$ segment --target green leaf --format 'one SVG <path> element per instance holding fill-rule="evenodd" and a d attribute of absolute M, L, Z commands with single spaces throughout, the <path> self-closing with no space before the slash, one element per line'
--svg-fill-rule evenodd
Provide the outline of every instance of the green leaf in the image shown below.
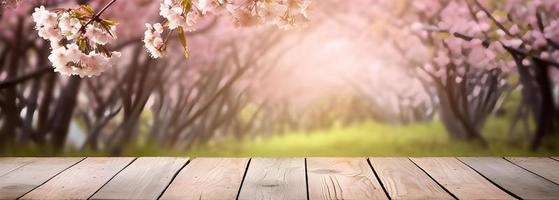
<path fill-rule="evenodd" d="M 183 9 L 183 13 L 185 14 L 189 12 L 192 6 L 192 4 L 190 0 L 182 0 L 181 3 L 181 5 Z"/>
<path fill-rule="evenodd" d="M 70 11 L 70 16 L 73 18 L 80 18 L 84 15 L 82 13 L 74 11 Z"/>
<path fill-rule="evenodd" d="M 90 5 L 84 4 L 79 6 L 81 7 L 80 8 L 88 14 L 90 15 L 94 15 L 95 14 L 94 10 Z"/>
<path fill-rule="evenodd" d="M 114 21 L 106 19 L 102 19 L 102 21 L 101 21 L 104 25 L 109 26 L 116 26 L 118 23 Z"/>
<path fill-rule="evenodd" d="M 493 12 L 492 15 L 495 16 L 501 17 L 505 17 L 507 16 L 507 12 L 503 10 L 497 10 Z"/>
<path fill-rule="evenodd" d="M 450 33 L 443 32 L 439 32 L 435 34 L 435 36 L 437 39 L 441 39 L 440 40 L 449 38 L 451 35 Z"/>
<path fill-rule="evenodd" d="M 79 48 L 82 52 L 87 52 L 88 47 L 87 42 L 83 37 L 78 37 L 76 42 Z"/>
<path fill-rule="evenodd" d="M 189 55 L 187 42 L 186 40 L 186 36 L 183 28 L 181 27 L 178 28 L 178 33 L 179 39 L 184 51 L 185 58 L 188 59 Z"/>
<path fill-rule="evenodd" d="M 99 24 L 101 25 L 101 28 L 105 30 L 110 36 L 114 37 L 113 34 L 112 34 L 109 26 L 103 23 Z"/>

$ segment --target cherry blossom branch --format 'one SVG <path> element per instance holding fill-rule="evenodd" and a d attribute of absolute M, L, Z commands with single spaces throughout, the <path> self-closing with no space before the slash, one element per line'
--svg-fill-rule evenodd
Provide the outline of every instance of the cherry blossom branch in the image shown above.
<path fill-rule="evenodd" d="M 502 24 L 486 9 L 478 0 L 474 0 L 475 4 L 493 21 L 497 27 L 503 31 L 507 35 L 513 37 L 513 35 L 505 28 L 503 24 Z"/>
<path fill-rule="evenodd" d="M 186 32 L 185 35 L 188 36 L 192 36 L 206 33 L 216 26 L 219 18 L 215 17 L 214 17 L 212 21 L 208 23 L 209 24 L 199 29 L 193 30 L 195 31 Z M 131 44 L 138 43 L 136 42 L 141 42 L 143 36 L 136 36 L 138 37 L 131 38 L 115 45 L 114 48 L 115 50 L 119 50 Z M 177 39 L 179 38 L 174 37 L 170 38 L 173 40 Z"/>
<path fill-rule="evenodd" d="M 503 48 L 504 48 L 511 53 L 521 55 L 525 57 L 529 57 L 536 60 L 540 61 L 543 63 L 559 68 L 559 62 L 556 62 L 552 60 L 542 58 L 529 53 L 524 51 L 523 50 L 511 47 L 504 44 L 500 41 L 498 41 Z M 469 41 L 475 38 L 475 37 L 470 36 L 460 33 L 456 32 L 451 35 L 464 40 Z M 482 40 L 482 44 L 486 47 L 488 47 L 491 42 L 489 39 L 484 39 L 486 40 Z M 438 32 L 450 33 L 449 31 L 440 29 L 439 28 Z"/>
<path fill-rule="evenodd" d="M 116 2 L 116 0 L 113 0 L 107 4 L 97 13 L 85 24 L 80 28 L 80 32 L 83 32 L 88 25 L 99 18 L 110 6 Z"/>
<path fill-rule="evenodd" d="M 470 3 L 466 3 L 467 5 L 467 7 L 471 16 L 475 21 L 475 22 L 479 24 L 480 22 L 480 20 L 477 15 L 476 15 L 472 5 Z M 486 31 L 481 31 L 485 38 L 489 38 L 489 37 Z"/>
<path fill-rule="evenodd" d="M 475 37 L 467 35 L 457 32 L 453 32 L 453 33 L 448 30 L 444 29 L 441 29 L 437 27 L 433 26 L 434 27 L 425 27 L 421 30 L 423 30 L 431 32 L 447 33 L 455 37 L 462 39 L 466 41 L 470 41 L 474 39 L 475 39 Z M 484 38 L 486 39 L 479 39 L 482 41 L 482 45 L 486 47 L 488 47 L 490 43 L 491 42 L 489 38 Z"/>
<path fill-rule="evenodd" d="M 113 0 L 110 2 L 101 9 L 95 16 L 95 17 L 99 17 L 106 9 L 116 2 L 116 0 Z"/>
<path fill-rule="evenodd" d="M 542 58 L 531 54 L 520 49 L 514 48 L 506 45 L 499 41 L 502 46 L 508 51 L 511 53 L 515 53 L 526 57 L 529 57 L 537 61 L 559 68 L 559 63 L 551 60 Z M 509 32 L 504 26 L 502 23 L 498 22 L 494 16 L 477 0 L 473 0 L 480 9 L 493 21 L 495 25 L 507 35 L 513 37 L 515 36 Z M 536 16 L 538 27 L 542 32 L 543 30 L 543 21 L 541 15 L 538 13 L 536 13 Z M 546 39 L 546 40 L 550 45 L 551 46 L 557 49 L 559 45 L 551 40 L 547 38 Z M 521 39 L 523 42 L 521 43 L 526 43 Z M 483 40 L 484 42 L 487 40 Z M 474 37 L 469 37 L 472 38 Z"/>
<path fill-rule="evenodd" d="M 552 60 L 542 58 L 529 53 L 522 50 L 510 47 L 505 45 L 501 43 L 501 44 L 505 49 L 511 53 L 518 54 L 516 55 L 521 55 L 525 57 L 529 57 L 535 60 L 543 63 L 549 65 L 559 68 L 559 63 Z"/>
<path fill-rule="evenodd" d="M 78 8 L 74 9 L 60 9 L 53 11 L 49 11 L 42 5 L 34 9 L 32 16 L 36 24 L 39 37 L 44 39 L 50 41 L 51 51 L 48 57 L 56 71 L 64 75 L 78 75 L 81 77 L 87 76 L 89 77 L 101 74 L 121 56 L 120 52 L 114 51 L 109 51 L 105 46 L 116 38 L 110 31 L 116 29 L 116 22 L 100 18 L 100 16 L 117 0 L 112 0 L 105 5 L 99 12 L 95 13 L 94 9 L 88 5 L 82 5 Z M 56 29 L 49 28 L 57 25 Z"/>
<path fill-rule="evenodd" d="M 536 12 L 536 17 L 539 30 L 543 33 L 545 30 L 543 20 L 540 12 Z M 545 38 L 546 40 L 550 45 L 551 46 L 556 49 L 559 49 L 559 44 L 552 40 L 548 38 Z"/>

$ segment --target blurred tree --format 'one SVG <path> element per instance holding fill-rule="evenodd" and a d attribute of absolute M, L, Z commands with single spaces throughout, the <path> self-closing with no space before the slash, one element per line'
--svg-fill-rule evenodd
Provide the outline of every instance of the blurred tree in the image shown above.
<path fill-rule="evenodd" d="M 394 11 L 387 14 L 379 12 L 380 24 L 387 25 L 387 33 L 397 37 L 394 44 L 408 62 L 408 65 L 420 68 L 419 74 L 424 74 L 434 82 L 437 88 L 442 118 L 450 133 L 465 133 L 466 138 L 483 139 L 479 131 L 488 115 L 492 113 L 509 85 L 520 85 L 523 93 L 523 103 L 532 109 L 537 125 L 531 146 L 532 150 L 538 148 L 544 136 L 557 131 L 557 103 L 552 91 L 557 83 L 553 83 L 550 72 L 556 63 L 550 60 L 557 56 L 555 27 L 558 7 L 557 1 L 468 1 L 438 0 L 436 1 L 382 1 L 388 10 Z M 418 47 L 425 48 L 430 54 L 424 59 L 411 53 Z M 518 73 L 520 82 L 507 84 L 509 73 Z M 459 128 L 451 123 L 460 122 Z"/>
<path fill-rule="evenodd" d="M 119 41 L 110 48 L 132 54 L 122 59 L 103 76 L 84 79 L 75 76 L 61 77 L 53 73 L 47 58 L 49 51 L 48 44 L 28 32 L 34 32 L 33 24 L 29 18 L 31 9 L 44 2 L 24 3 L 3 14 L 2 27 L 11 27 L 0 30 L 0 61 L 2 82 L 0 80 L 0 149 L 31 144 L 60 153 L 68 142 L 69 127 L 79 119 L 87 136 L 81 149 L 106 150 L 117 156 L 142 134 L 149 134 L 149 142 L 166 147 L 177 147 L 188 148 L 194 144 L 207 141 L 218 133 L 232 132 L 240 136 L 252 127 L 256 117 L 248 122 L 239 122 L 237 118 L 242 109 L 249 103 L 256 103 L 247 100 L 247 85 L 239 85 L 240 80 L 250 81 L 251 77 L 245 74 L 257 74 L 267 66 L 272 68 L 274 59 L 279 59 L 286 50 L 275 50 L 286 34 L 269 28 L 264 28 L 254 31 L 237 29 L 214 18 L 199 22 L 197 29 L 186 34 L 192 38 L 189 45 L 201 49 L 191 53 L 196 57 L 185 64 L 181 51 L 175 51 L 176 46 L 168 46 L 170 57 L 156 62 L 143 52 L 142 33 L 143 26 L 136 27 L 154 16 L 144 15 L 133 19 L 128 17 L 131 12 L 158 7 L 158 2 L 148 1 L 133 3 L 118 1 L 104 14 L 127 25 L 119 31 Z M 70 2 L 48 1 L 46 6 L 52 7 L 74 5 Z M 95 2 L 94 7 L 101 7 L 105 2 Z M 170 43 L 176 42 L 178 38 L 171 38 Z"/>

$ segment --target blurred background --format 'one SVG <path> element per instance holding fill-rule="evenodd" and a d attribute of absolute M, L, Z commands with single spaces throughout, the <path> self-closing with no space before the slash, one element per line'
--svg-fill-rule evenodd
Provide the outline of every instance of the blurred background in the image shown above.
<path fill-rule="evenodd" d="M 558 61 L 559 55 L 554 40 L 559 34 L 549 36 L 540 49 L 529 48 L 541 55 L 519 59 L 510 50 L 489 46 L 497 41 L 512 41 L 513 35 L 491 35 L 500 30 L 474 1 L 346 0 L 313 0 L 308 10 L 310 21 L 304 26 L 289 30 L 266 26 L 236 28 L 226 16 L 207 17 L 187 36 L 190 47 L 190 57 L 186 60 L 177 39 L 171 39 L 169 54 L 165 59 L 152 60 L 143 49 L 144 24 L 158 21 L 159 0 L 119 0 L 103 16 L 118 22 L 117 39 L 109 48 L 123 52 L 123 56 L 115 66 L 97 77 L 85 78 L 63 76 L 54 72 L 48 60 L 49 45 L 37 35 L 31 15 L 33 8 L 43 4 L 50 9 L 75 6 L 81 3 L 89 3 L 98 11 L 108 0 L 74 1 L 2 0 L 0 19 L 0 156 L 107 155 L 264 156 L 421 156 L 470 155 L 558 155 L 559 73 L 556 63 L 536 63 L 544 51 L 550 53 L 543 61 Z M 559 9 L 554 0 L 531 6 L 531 1 L 480 1 L 489 12 L 503 17 L 506 29 L 517 24 L 527 32 L 539 28 L 522 24 L 543 21 L 517 22 L 514 13 L 529 12 L 532 7 L 554 6 L 542 11 L 546 25 L 557 24 Z M 481 28 L 471 34 L 488 37 L 476 46 L 475 42 L 455 35 L 461 30 L 468 31 L 472 26 Z M 530 38 L 524 38 L 524 43 L 531 44 Z M 473 14 L 461 18 L 460 13 Z M 455 47 L 461 51 L 448 53 Z M 443 29 L 454 24 L 464 25 Z"/>

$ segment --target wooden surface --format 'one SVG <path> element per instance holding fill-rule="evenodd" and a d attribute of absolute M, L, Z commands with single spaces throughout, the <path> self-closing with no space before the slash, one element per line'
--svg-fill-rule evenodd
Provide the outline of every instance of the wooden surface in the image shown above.
<path fill-rule="evenodd" d="M 86 199 L 90 197 L 102 186 L 108 181 L 117 173 L 133 160 L 133 158 L 95 158 L 87 158 L 79 163 L 57 175 L 49 181 L 22 197 L 22 199 Z"/>
<path fill-rule="evenodd" d="M 244 200 L 259 199 L 282 199 L 303 200 L 307 198 L 305 171 L 305 158 L 253 158 L 246 174 L 238 199 Z"/>
<path fill-rule="evenodd" d="M 162 196 L 161 199 L 193 200 L 196 199 L 235 199 L 238 193 L 249 159 L 247 158 L 199 158 L 190 162 L 177 176 Z"/>
<path fill-rule="evenodd" d="M 0 199 L 15 199 L 20 197 L 37 187 L 64 170 L 82 160 L 84 158 L 29 158 L 27 159 L 18 159 L 19 161 L 26 160 L 23 162 L 18 162 L 15 160 L 7 161 L 9 160 L 0 159 L 0 166 L 5 166 L 6 163 L 22 163 L 16 168 L 14 168 L 10 171 L 0 176 Z"/>
<path fill-rule="evenodd" d="M 363 158 L 308 158 L 307 161 L 308 186 L 309 198 L 312 199 L 387 199 L 386 195 L 383 190 L 374 173 L 367 162 L 367 160 Z"/>
<path fill-rule="evenodd" d="M 2 176 L 16 169 L 33 161 L 34 158 L 14 158 L 9 157 L 5 158 L 0 158 L 0 176 Z"/>
<path fill-rule="evenodd" d="M 508 157 L 506 159 L 525 169 L 541 176 L 559 185 L 559 162 L 550 158 L 538 157 Z"/>
<path fill-rule="evenodd" d="M 486 157 L 468 157 L 459 159 L 493 182 L 498 185 L 519 197 L 525 199 L 559 199 L 559 185 L 553 183 L 520 167 L 519 167 L 508 161 L 502 158 Z"/>
<path fill-rule="evenodd" d="M 160 157 L 116 158 L 91 157 L 89 158 L 0 158 L 0 199 L 98 199 L 243 199 L 388 199 L 389 195 L 393 199 L 472 199 L 559 199 L 559 186 L 556 182 L 559 174 L 557 157 L 506 157 L 475 157 L 455 158 L 451 157 L 393 158 L 255 158 L 197 158 L 190 160 L 184 157 Z"/>
<path fill-rule="evenodd" d="M 117 175 L 97 192 L 93 196 L 91 199 L 156 199 L 161 195 L 163 191 L 182 167 L 187 163 L 188 158 L 153 157 L 140 157 Z"/>
<path fill-rule="evenodd" d="M 442 158 L 412 158 L 410 159 L 441 185 L 459 199 L 515 199 L 513 197 L 504 192 L 470 168 L 455 158 L 450 157 Z"/>
<path fill-rule="evenodd" d="M 454 199 L 450 195 L 426 174 L 407 158 L 369 158 L 370 162 L 372 166 L 376 171 L 383 185 L 392 199 Z"/>

